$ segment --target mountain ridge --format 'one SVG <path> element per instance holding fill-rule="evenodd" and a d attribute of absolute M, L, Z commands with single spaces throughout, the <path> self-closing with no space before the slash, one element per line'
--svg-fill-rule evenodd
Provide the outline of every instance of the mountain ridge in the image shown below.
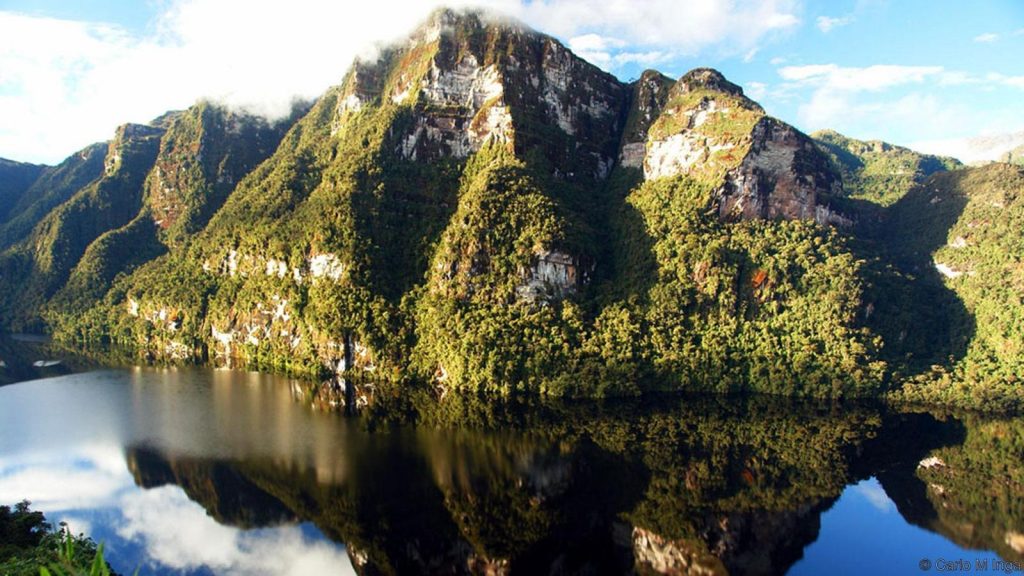
<path fill-rule="evenodd" d="M 2 324 L 7 330 L 45 325 L 65 341 L 119 343 L 161 360 L 209 359 L 377 383 L 360 387 L 364 401 L 375 390 L 423 384 L 435 394 L 478 392 L 595 396 L 659 390 L 746 391 L 825 397 L 876 396 L 889 391 L 900 368 L 881 352 L 889 346 L 869 319 L 874 304 L 870 261 L 851 238 L 867 216 L 843 186 L 843 164 L 830 148 L 769 115 L 715 70 L 698 67 L 675 82 L 652 70 L 628 85 L 587 63 L 550 36 L 472 11 L 440 10 L 403 42 L 382 50 L 374 60 L 357 60 L 338 86 L 276 126 L 205 103 L 163 117 L 160 126 L 121 128 L 115 141 L 147 141 L 138 153 L 111 144 L 97 178 L 65 199 L 0 254 Z M 55 225 L 78 205 L 92 207 L 93 229 Z M 115 209 L 109 182 L 122 182 L 122 207 Z M 27 278 L 29 290 L 15 290 L 13 278 Z M 896 187 L 922 184 L 917 176 Z"/>

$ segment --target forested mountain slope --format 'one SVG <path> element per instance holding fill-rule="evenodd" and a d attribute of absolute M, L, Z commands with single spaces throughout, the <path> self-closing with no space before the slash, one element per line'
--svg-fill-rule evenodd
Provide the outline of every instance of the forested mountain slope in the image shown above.
<path fill-rule="evenodd" d="M 116 342 L 155 358 L 236 361 L 308 373 L 356 376 L 399 387 L 426 383 L 442 396 L 450 391 L 571 395 L 629 394 L 650 390 L 750 391 L 821 397 L 876 396 L 933 374 L 927 352 L 953 352 L 940 363 L 955 371 L 973 336 L 956 327 L 921 332 L 957 341 L 944 349 L 906 329 L 928 315 L 902 311 L 900 302 L 920 301 L 918 265 L 929 245 L 907 258 L 901 251 L 932 236 L 908 237 L 915 218 L 969 197 L 981 172 L 957 170 L 957 163 L 881 143 L 861 143 L 830 132 L 814 139 L 772 117 L 714 69 L 695 69 L 676 81 L 650 70 L 629 85 L 595 68 L 549 36 L 478 12 L 439 11 L 404 41 L 353 64 L 347 75 L 317 101 L 276 124 L 202 103 L 144 126 L 128 125 L 104 148 L 92 147 L 42 175 L 20 194 L 18 216 L 0 222 L 0 239 L 10 237 L 0 257 L 0 319 L 7 330 L 45 327 L 67 341 Z M 959 191 L 915 214 L 920 191 L 936 185 Z M 985 285 L 1006 280 L 1013 247 L 1007 245 L 999 279 L 986 272 L 964 277 Z M 1015 172 L 998 172 L 1010 207 Z M 981 321 L 990 321 L 965 297 L 964 319 Z M 1022 237 L 1007 229 L 984 237 L 998 244 Z M 930 289 L 941 297 L 960 288 L 933 281 Z M 1013 353 L 994 335 L 986 346 Z M 996 375 L 1013 370 L 998 354 Z"/>

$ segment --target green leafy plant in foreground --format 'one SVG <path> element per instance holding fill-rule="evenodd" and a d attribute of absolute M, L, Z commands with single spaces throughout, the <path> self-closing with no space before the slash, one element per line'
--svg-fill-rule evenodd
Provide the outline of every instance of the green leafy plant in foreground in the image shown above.
<path fill-rule="evenodd" d="M 0 574 L 14 576 L 39 574 L 43 576 L 108 576 L 114 573 L 104 559 L 103 544 L 98 544 L 83 534 L 74 535 L 63 521 L 55 531 L 42 512 L 30 510 L 30 502 L 23 501 L 13 506 L 0 506 Z"/>

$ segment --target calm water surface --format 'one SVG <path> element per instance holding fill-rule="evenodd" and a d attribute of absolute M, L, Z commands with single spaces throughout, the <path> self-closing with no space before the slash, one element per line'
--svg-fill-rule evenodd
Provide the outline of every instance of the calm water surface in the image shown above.
<path fill-rule="evenodd" d="M 512 409 L 460 404 L 416 408 L 414 417 L 369 413 L 352 419 L 311 409 L 289 379 L 227 370 L 133 368 L 63 375 L 0 387 L 0 502 L 10 504 L 27 498 L 52 521 L 64 520 L 106 545 L 109 562 L 121 573 L 238 574 L 426 573 L 658 573 L 809 574 L 922 573 L 919 564 L 926 559 L 935 573 L 947 561 L 987 562 L 991 572 L 1002 562 L 1024 562 L 1024 421 L 967 415 L 901 414 L 870 407 L 820 407 L 763 400 L 665 398 L 637 403 L 542 405 Z"/>

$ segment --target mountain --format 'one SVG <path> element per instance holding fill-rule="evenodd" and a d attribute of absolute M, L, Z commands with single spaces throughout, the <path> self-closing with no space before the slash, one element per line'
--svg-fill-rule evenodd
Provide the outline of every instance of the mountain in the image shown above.
<path fill-rule="evenodd" d="M 956 403 L 974 406 L 1021 406 L 1024 392 L 1017 383 L 1017 349 L 1024 341 L 1018 321 L 1024 314 L 1015 295 L 1019 287 L 1020 202 L 1018 197 L 1024 171 L 1002 162 L 968 168 L 951 159 L 926 155 L 882 142 L 862 142 L 831 132 L 820 132 L 814 136 L 843 174 L 849 201 L 838 204 L 855 222 L 854 250 L 868 262 L 864 276 L 870 286 L 866 296 L 872 312 L 866 324 L 887 343 L 881 354 L 893 369 L 893 379 L 904 383 L 892 392 L 897 399 L 942 404 Z"/>
<path fill-rule="evenodd" d="M 1007 155 L 1024 146 L 1024 131 L 990 134 L 961 139 L 930 141 L 916 144 L 915 148 L 923 150 L 940 151 L 955 156 L 962 162 L 972 165 L 979 165 L 991 162 L 1007 161 Z"/>
<path fill-rule="evenodd" d="M 45 167 L 43 166 L 16 162 L 0 158 L 0 223 L 5 222 L 9 217 L 11 211 L 21 198 L 25 192 L 38 177 Z"/>
<path fill-rule="evenodd" d="M 1024 263 L 1021 256 L 1024 243 L 1024 168 L 1002 163 L 934 175 L 906 195 L 894 208 L 886 239 L 891 251 L 905 270 L 918 276 L 930 275 L 939 279 L 948 292 L 955 295 L 952 305 L 937 306 L 939 312 L 960 324 L 950 335 L 958 339 L 956 361 L 952 365 L 933 368 L 935 373 L 904 388 L 900 393 L 918 401 L 946 402 L 957 396 L 967 397 L 976 406 L 992 405 L 1010 399 L 1020 406 L 1024 400 L 1024 391 L 1019 382 L 1024 341 L 1024 304 L 1020 297 L 1024 284 Z M 933 301 L 920 304 L 926 306 L 940 303 Z"/>
<path fill-rule="evenodd" d="M 0 256 L 0 309 L 4 310 L 3 325 L 16 330 L 39 329 L 44 309 L 80 310 L 100 300 L 117 274 L 125 273 L 181 242 L 181 236 L 202 226 L 223 201 L 236 179 L 248 172 L 274 148 L 288 124 L 272 127 L 260 118 L 243 116 L 202 102 L 185 112 L 168 113 L 150 125 L 127 124 L 118 128 L 112 141 L 88 147 L 53 168 L 47 168 L 23 194 L 0 231 L 6 249 Z"/>
<path fill-rule="evenodd" d="M 375 58 L 356 61 L 338 86 L 276 125 L 204 102 L 144 126 L 124 125 L 106 146 L 100 172 L 73 190 L 66 184 L 83 174 L 84 151 L 40 177 L 25 193 L 38 205 L 0 257 L 0 324 L 9 330 L 45 326 L 62 340 L 113 342 L 165 360 L 204 358 L 377 383 L 381 390 L 424 383 L 437 394 L 476 392 L 582 395 L 633 394 L 650 390 L 752 391 L 822 397 L 882 395 L 905 371 L 893 331 L 871 315 L 898 269 L 885 263 L 882 236 L 861 242 L 863 198 L 899 205 L 907 187 L 954 163 L 881 144 L 864 146 L 834 134 L 813 139 L 770 115 L 715 70 L 699 68 L 674 81 L 652 70 L 627 85 L 575 56 L 558 41 L 519 24 L 482 13 L 439 10 L 404 42 L 382 49 Z M 37 190 L 47 173 L 55 184 Z"/>
<path fill-rule="evenodd" d="M 76 192 L 97 178 L 102 172 L 106 146 L 102 144 L 94 144 L 74 154 L 55 167 L 44 167 L 37 177 L 9 208 L 5 218 L 0 223 L 0 250 L 9 248 L 26 237 L 47 213 L 68 200 Z"/>
<path fill-rule="evenodd" d="M 963 166 L 957 159 L 918 153 L 912 150 L 880 141 L 861 141 L 844 136 L 834 131 L 826 130 L 811 134 L 816 142 L 826 150 L 842 177 L 846 196 L 884 206 L 892 205 L 915 184 L 919 184 L 926 178 L 935 173 L 959 168 Z"/>

